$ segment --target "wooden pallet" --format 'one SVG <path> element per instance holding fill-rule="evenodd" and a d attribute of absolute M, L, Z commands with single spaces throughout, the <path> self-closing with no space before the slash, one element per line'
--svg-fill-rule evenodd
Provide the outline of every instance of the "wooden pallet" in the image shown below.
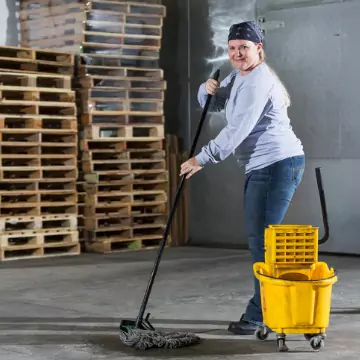
<path fill-rule="evenodd" d="M 129 226 L 124 224 L 113 225 L 106 227 L 96 228 L 90 229 L 86 228 L 87 236 L 86 242 L 100 242 L 105 243 L 110 240 L 117 241 L 130 241 L 136 239 L 145 238 L 160 237 L 163 233 L 165 224 L 154 223 L 156 224 L 145 224 L 133 226 Z"/>
<path fill-rule="evenodd" d="M 29 216 L 43 216 L 61 214 L 76 214 L 78 210 L 76 204 L 66 204 L 51 206 L 45 205 L 44 207 L 42 204 L 38 205 L 25 203 L 20 207 L 2 207 L 0 210 L 0 217 L 7 217 L 12 216 L 16 217 Z"/>
<path fill-rule="evenodd" d="M 127 78 L 123 76 L 92 75 L 88 75 L 83 77 L 79 80 L 80 85 L 84 88 L 111 88 L 129 90 L 159 90 L 166 91 L 166 81 L 162 80 L 154 80 L 150 78 L 145 78 L 145 77 L 140 80 L 132 80 Z"/>
<path fill-rule="evenodd" d="M 158 139 L 139 139 L 134 138 L 123 140 L 114 140 L 110 138 L 108 139 L 98 139 L 94 140 L 90 139 L 84 139 L 80 140 L 80 146 L 81 150 L 108 150 L 112 149 L 116 151 L 122 150 L 125 151 L 132 151 L 139 150 L 137 151 L 152 150 L 163 150 L 164 146 L 163 141 Z"/>
<path fill-rule="evenodd" d="M 115 44 L 134 44 L 148 47 L 152 46 L 155 49 L 160 48 L 161 39 L 162 19 L 166 14 L 165 7 L 161 5 L 92 1 L 85 4 L 66 4 L 44 7 L 21 9 L 20 16 L 22 44 L 26 46 L 37 47 L 62 46 L 57 41 L 71 45 L 101 47 L 104 43 Z M 62 14 L 67 19 L 60 19 Z M 49 23 L 48 18 L 54 21 Z"/>
<path fill-rule="evenodd" d="M 53 181 L 53 179 L 44 179 L 39 181 L 27 178 L 20 181 L 2 182 L 0 180 L 0 195 L 5 194 L 19 193 L 24 194 L 35 191 L 43 194 L 48 193 L 55 191 L 62 191 L 66 192 L 69 191 L 76 192 L 76 183 L 71 179 L 61 179 L 57 181 Z"/>
<path fill-rule="evenodd" d="M 142 150 L 138 151 L 134 150 L 135 151 L 118 151 L 110 149 L 110 150 L 105 149 L 101 150 L 88 151 L 84 150 L 82 153 L 82 160 L 85 162 L 100 161 L 104 161 L 111 160 L 109 161 L 122 160 L 158 160 L 165 159 L 165 151 L 161 150 L 146 150 L 142 151 Z"/>
<path fill-rule="evenodd" d="M 58 214 L 60 215 L 37 216 L 29 216 L 15 217 L 17 216 L 0 217 L 0 233 L 5 233 L 8 235 L 14 235 L 20 233 L 32 231 L 33 233 L 51 231 L 63 229 L 67 231 L 76 231 L 77 227 L 78 221 L 76 214 Z"/>
<path fill-rule="evenodd" d="M 77 228 L 79 233 L 79 242 L 82 244 L 84 241 L 85 218 L 84 214 L 85 202 L 86 191 L 85 188 L 86 183 L 85 183 L 82 178 L 79 182 L 78 180 L 76 184 L 77 192 L 77 209 L 78 207 L 77 216 L 77 220 L 78 224 Z M 80 179 L 80 176 L 77 178 Z"/>
<path fill-rule="evenodd" d="M 86 222 L 86 218 L 91 218 L 103 216 L 114 217 L 130 217 L 131 213 L 131 203 L 114 203 L 116 204 L 109 203 L 95 204 L 97 205 L 91 204 L 86 204 L 85 202 L 84 209 L 84 217 Z"/>
<path fill-rule="evenodd" d="M 13 87 L 30 88 L 40 88 L 40 90 L 44 91 L 47 89 L 57 89 L 55 90 L 47 90 L 50 91 L 59 91 L 59 89 L 65 89 L 71 92 L 72 90 L 71 80 L 71 76 L 67 75 L 55 74 L 45 74 L 22 72 L 15 72 L 11 70 L 7 71 L 2 70 L 0 73 L 0 82 L 1 86 L 9 87 L 9 86 Z"/>
<path fill-rule="evenodd" d="M 118 44 L 147 46 L 156 49 L 160 47 L 162 35 L 162 17 L 156 16 L 127 14 L 123 12 L 111 12 L 99 10 L 89 10 L 84 13 L 82 20 L 76 13 L 76 19 L 75 23 L 61 21 L 58 27 L 50 26 L 44 22 L 43 23 L 32 21 L 31 28 L 29 23 L 23 24 L 22 39 L 22 43 L 26 46 L 33 46 L 45 41 L 67 37 L 73 37 L 74 41 L 80 44 L 88 43 L 100 45 L 102 43 L 120 45 Z"/>
<path fill-rule="evenodd" d="M 104 182 L 113 182 L 118 181 L 131 180 L 132 184 L 148 184 L 152 182 L 166 181 L 168 178 L 168 171 L 160 171 L 162 172 L 137 174 L 133 172 L 125 173 L 127 174 L 111 173 L 89 173 L 84 175 L 86 182 L 90 184 L 96 184 Z"/>
<path fill-rule="evenodd" d="M 83 114 L 99 115 L 103 117 L 110 117 L 120 115 L 128 114 L 132 112 L 139 114 L 142 113 L 146 114 L 159 115 L 164 115 L 163 105 L 163 101 L 142 99 L 130 100 L 108 99 L 102 99 L 100 100 L 93 100 L 82 103 L 81 109 Z"/>
<path fill-rule="evenodd" d="M 84 189 L 85 193 L 90 196 L 91 195 L 102 194 L 115 193 L 128 194 L 132 192 L 132 184 L 131 180 L 126 180 L 122 181 L 110 182 L 105 182 L 94 184 L 86 184 L 85 182 Z"/>
<path fill-rule="evenodd" d="M 95 75 L 98 76 L 110 76 L 125 77 L 132 80 L 142 80 L 143 78 L 163 80 L 164 74 L 162 69 L 130 67 L 121 66 L 117 65 L 89 64 L 79 64 L 79 76 Z M 146 96 L 146 92 L 142 92 L 140 96 Z M 124 98 L 130 98 L 133 96 L 124 96 Z M 97 97 L 106 97 L 104 96 L 94 96 Z M 119 97 L 117 96 L 111 96 L 114 97 Z M 154 98 L 159 98 L 158 96 Z"/>
<path fill-rule="evenodd" d="M 55 115 L 56 116 L 33 115 L 7 114 L 5 115 L 0 115 L 0 132 L 4 129 L 42 129 L 43 131 L 48 130 L 55 132 L 62 130 L 77 130 L 77 118 L 73 116 L 63 116 L 63 117 Z"/>
<path fill-rule="evenodd" d="M 0 102 L 0 114 L 11 114 L 13 115 L 20 114 L 53 116 L 57 114 L 63 115 L 76 116 L 77 111 L 76 104 L 70 102 L 66 102 L 26 101 L 10 100 L 2 99 Z"/>
<path fill-rule="evenodd" d="M 84 127 L 84 136 L 86 139 L 99 140 L 125 140 L 146 141 L 156 141 L 164 139 L 164 125 L 152 124 L 147 124 L 121 125 L 109 124 L 103 123 L 105 124 L 94 124 Z"/>
<path fill-rule="evenodd" d="M 125 216 L 112 215 L 108 215 L 104 214 L 105 215 L 100 215 L 92 217 L 87 217 L 85 220 L 85 228 L 88 230 L 102 230 L 106 229 L 111 230 L 117 230 L 126 228 L 131 229 L 131 217 Z"/>
<path fill-rule="evenodd" d="M 36 49 L 24 47 L 6 46 L 0 46 L 1 59 L 14 60 L 21 60 L 25 62 L 33 61 L 39 63 L 50 64 L 60 66 L 75 66 L 75 58 L 73 54 L 56 51 L 40 49 Z"/>
<path fill-rule="evenodd" d="M 21 21 L 54 16 L 81 12 L 85 11 L 98 10 L 109 13 L 109 15 L 114 14 L 123 13 L 142 16 L 150 16 L 166 17 L 166 10 L 165 6 L 158 4 L 140 3 L 135 1 L 133 2 L 126 2 L 95 0 L 87 1 L 86 3 L 82 2 L 69 2 L 65 1 L 53 3 L 49 7 L 49 3 L 42 3 L 41 1 L 30 3 L 22 0 L 21 2 L 19 16 Z"/>
<path fill-rule="evenodd" d="M 7 194 L 1 195 L 0 206 L 1 208 L 0 213 L 11 212 L 11 210 L 14 212 L 21 212 L 23 208 L 29 207 L 27 208 L 38 209 L 45 208 L 50 209 L 64 207 L 73 207 L 75 210 L 76 208 L 77 201 L 75 192 L 71 191 L 67 193 L 54 193 L 56 192 L 48 193 L 40 193 L 36 192 L 26 194 L 18 193 Z"/>
<path fill-rule="evenodd" d="M 40 49 L 36 49 L 28 47 L 0 46 L 0 71 L 3 72 L 23 74 L 49 74 L 47 75 L 56 74 L 68 76 L 72 76 L 73 74 L 75 63 L 75 55 L 73 54 L 59 51 Z"/>
<path fill-rule="evenodd" d="M 125 194 L 138 194 L 145 193 L 148 191 L 155 191 L 166 192 L 168 183 L 166 179 L 162 178 L 153 180 L 144 181 L 140 182 L 135 180 L 126 178 L 127 179 L 116 181 L 93 183 L 86 183 L 84 186 L 84 194 L 90 195 L 120 193 Z"/>
<path fill-rule="evenodd" d="M 36 244 L 27 245 L 7 246 L 0 248 L 0 261 L 22 260 L 29 259 L 34 259 L 54 257 L 61 256 L 69 256 L 80 255 L 81 249 L 79 242 L 64 242 L 52 244 L 51 243 L 42 245 Z"/>
<path fill-rule="evenodd" d="M 129 239 L 118 237 L 101 241 L 91 241 L 88 239 L 92 239 L 91 234 L 86 234 L 89 232 L 86 232 L 85 237 L 85 247 L 87 252 L 103 253 L 124 252 L 138 250 L 150 250 L 158 248 L 159 245 L 162 239 L 162 235 L 156 235 Z M 169 237 L 167 241 L 167 246 L 169 246 L 171 241 L 171 237 Z"/>
<path fill-rule="evenodd" d="M 98 124 L 105 123 L 124 124 L 122 125 L 129 124 L 143 123 L 154 124 L 164 124 L 166 118 L 162 115 L 155 115 L 151 113 L 128 112 L 128 113 L 120 115 L 105 116 L 92 114 L 80 114 L 80 121 L 82 125 Z"/>
<path fill-rule="evenodd" d="M 111 53 L 107 52 L 102 54 L 102 53 L 85 53 L 78 54 L 81 58 L 82 63 L 94 66 L 125 67 L 131 67 L 139 69 L 145 68 L 146 69 L 159 69 L 159 54 L 152 54 L 144 53 L 144 51 L 140 51 L 136 54 L 126 55 L 121 52 L 117 52 Z M 89 72 L 89 74 L 97 74 L 95 73 Z"/>
<path fill-rule="evenodd" d="M 146 191 L 128 192 L 128 193 L 112 191 L 113 192 L 101 193 L 95 193 L 86 196 L 85 200 L 85 204 L 88 205 L 100 206 L 109 204 L 122 206 L 120 205 L 145 205 L 143 206 L 155 204 L 166 202 L 166 193 L 163 191 Z"/>
<path fill-rule="evenodd" d="M 63 15 L 61 16 L 68 15 L 78 13 L 83 13 L 85 9 L 84 4 L 77 2 L 72 2 L 64 5 L 63 4 L 55 6 L 50 6 L 34 7 L 26 9 L 20 8 L 19 14 L 19 18 L 20 22 L 32 20 L 44 20 L 44 18 L 50 18 L 54 16 Z"/>
<path fill-rule="evenodd" d="M 34 8 L 35 9 L 43 7 L 48 7 L 49 5 L 49 0 L 21 0 L 20 6 L 21 10 L 25 10 Z M 162 4 L 162 0 L 133 0 L 130 2 L 135 3 L 158 4 Z M 52 0 L 51 5 L 52 3 L 52 6 L 62 5 L 72 3 L 75 1 L 71 0 Z M 114 1 L 112 0 L 105 0 L 108 2 Z"/>
<path fill-rule="evenodd" d="M 4 86 L 0 85 L 0 94 L 1 102 L 12 101 L 12 102 L 17 101 L 31 101 L 48 102 L 52 103 L 56 102 L 63 103 L 75 103 L 75 92 L 67 89 L 45 88 L 28 87 L 12 86 Z"/>
<path fill-rule="evenodd" d="M 159 106 L 163 107 L 164 97 L 164 90 L 156 90 L 116 89 L 90 88 L 92 89 L 79 90 L 77 98 L 81 105 L 82 113 L 93 113 L 93 110 L 102 111 L 106 102 L 110 102 L 111 106 L 113 102 L 121 104 L 121 111 L 127 110 L 128 112 L 139 111 L 145 112 L 154 111 L 148 107 L 156 105 L 155 111 L 161 113 L 162 115 L 163 111 Z"/>
<path fill-rule="evenodd" d="M 30 154 L 41 154 L 48 155 L 71 154 L 76 157 L 77 149 L 77 143 L 61 143 L 41 142 L 13 141 L 5 141 L 0 143 L 0 153 L 10 155 L 19 155 L 19 159 Z"/>
<path fill-rule="evenodd" d="M 70 129 L 57 129 L 29 128 L 2 128 L 0 131 L 0 142 L 16 142 L 37 143 L 48 143 L 59 144 L 70 144 L 77 143 L 77 131 Z"/>

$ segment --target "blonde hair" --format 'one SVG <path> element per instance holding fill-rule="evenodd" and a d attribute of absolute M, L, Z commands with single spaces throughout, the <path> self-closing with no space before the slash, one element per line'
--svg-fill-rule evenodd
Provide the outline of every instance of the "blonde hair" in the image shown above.
<path fill-rule="evenodd" d="M 274 76 L 278 81 L 282 87 L 284 92 L 286 106 L 290 106 L 291 103 L 290 96 L 285 86 L 276 73 L 268 64 L 267 65 Z M 265 62 L 265 53 L 263 49 L 264 48 L 261 48 L 259 54 L 260 62 Z"/>

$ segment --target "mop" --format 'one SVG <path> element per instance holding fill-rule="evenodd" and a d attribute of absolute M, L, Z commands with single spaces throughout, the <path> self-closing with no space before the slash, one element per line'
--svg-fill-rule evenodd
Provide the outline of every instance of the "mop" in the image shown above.
<path fill-rule="evenodd" d="M 145 311 L 161 258 L 165 246 L 172 222 L 185 180 L 186 173 L 182 178 L 177 190 L 174 202 L 167 222 L 154 265 L 145 293 L 141 307 L 136 321 L 130 320 L 122 320 L 120 324 L 120 332 L 119 336 L 122 343 L 127 346 L 132 348 L 145 350 L 152 348 L 176 348 L 189 346 L 200 342 L 200 338 L 193 333 L 168 332 L 168 333 L 157 331 L 155 329 L 149 321 L 150 313 L 144 318 Z M 212 95 L 208 94 L 206 103 L 204 107 L 197 131 L 190 150 L 189 159 L 193 156 L 210 103 Z M 217 81 L 220 75 L 220 71 L 218 68 L 212 78 Z"/>

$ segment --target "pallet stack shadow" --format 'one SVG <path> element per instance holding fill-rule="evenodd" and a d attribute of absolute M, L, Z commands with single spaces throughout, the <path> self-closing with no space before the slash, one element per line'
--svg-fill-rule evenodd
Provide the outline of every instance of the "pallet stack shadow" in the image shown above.
<path fill-rule="evenodd" d="M 188 159 L 188 151 L 181 152 L 179 149 L 183 147 L 182 141 L 176 135 L 170 134 L 166 134 L 166 149 L 167 167 L 169 171 L 169 187 L 168 200 L 170 207 L 174 203 L 181 179 L 179 175 L 179 170 L 182 163 Z M 188 243 L 189 224 L 188 203 L 188 181 L 185 181 L 183 187 L 178 205 L 170 228 L 171 234 L 171 246 L 182 246 Z"/>
<path fill-rule="evenodd" d="M 2 46 L 0 50 L 0 142 L 1 149 L 0 194 L 0 260 L 4 260 L 62 255 L 76 255 L 80 253 L 77 226 L 76 184 L 77 172 L 76 158 L 77 130 L 75 92 L 71 89 L 71 75 L 74 64 L 74 57 L 65 53 L 25 48 Z"/>
<path fill-rule="evenodd" d="M 85 179 L 84 233 L 86 250 L 98 252 L 157 247 L 162 237 L 168 209 L 168 174 L 166 163 L 163 104 L 166 85 L 158 63 L 162 36 L 162 26 L 165 9 L 158 1 L 130 2 L 96 0 L 83 3 L 74 3 L 63 5 L 62 1 L 54 0 L 49 7 L 47 1 L 41 0 L 33 1 L 23 1 L 20 14 L 23 43 L 35 47 L 53 47 L 78 53 L 77 74 L 73 85 L 77 93 L 79 116 L 81 171 Z M 49 24 L 54 28 L 50 31 L 45 31 Z"/>

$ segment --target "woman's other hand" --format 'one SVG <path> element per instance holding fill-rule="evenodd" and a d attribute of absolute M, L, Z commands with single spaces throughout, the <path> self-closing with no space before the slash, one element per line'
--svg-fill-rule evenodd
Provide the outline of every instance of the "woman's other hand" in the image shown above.
<path fill-rule="evenodd" d="M 198 162 L 195 157 L 193 157 L 181 164 L 181 167 L 180 176 L 187 174 L 186 179 L 188 179 L 197 172 L 202 169 L 202 167 Z"/>
<path fill-rule="evenodd" d="M 211 95 L 214 95 L 216 92 L 216 90 L 219 86 L 221 84 L 217 81 L 213 79 L 208 79 L 206 82 L 205 88 L 207 93 Z"/>

